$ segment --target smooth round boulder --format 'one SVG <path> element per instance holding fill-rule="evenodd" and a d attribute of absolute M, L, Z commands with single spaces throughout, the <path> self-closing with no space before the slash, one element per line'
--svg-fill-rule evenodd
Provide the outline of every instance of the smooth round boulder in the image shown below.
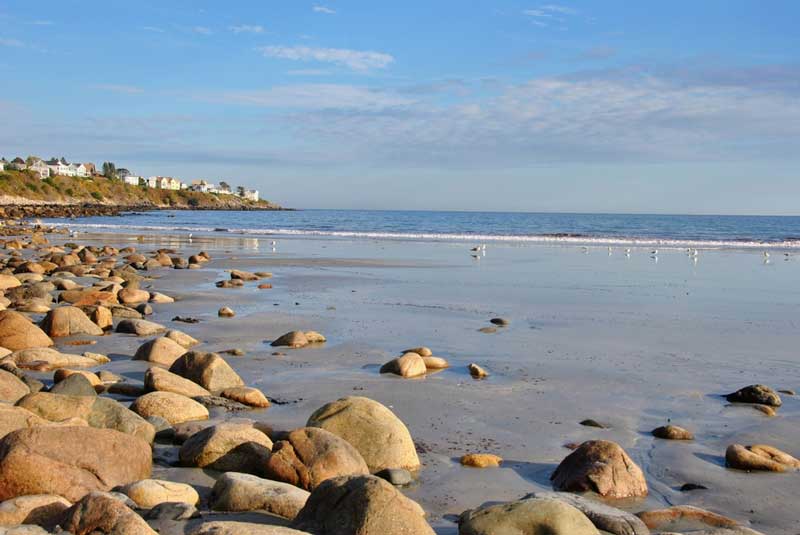
<path fill-rule="evenodd" d="M 0 401 L 13 404 L 26 395 L 30 393 L 30 388 L 20 379 L 13 374 L 3 370 L 0 370 Z"/>
<path fill-rule="evenodd" d="M 250 425 L 244 424 L 222 423 L 204 429 L 189 437 L 182 445 L 179 451 L 180 462 L 185 466 L 193 466 L 203 468 L 208 468 L 220 471 L 253 472 L 260 473 L 270 454 L 273 444 L 267 436 Z"/>
<path fill-rule="evenodd" d="M 170 339 L 174 341 L 183 347 L 187 349 L 195 346 L 200 343 L 198 340 L 183 332 L 178 330 L 170 330 L 165 333 L 164 337 Z"/>
<path fill-rule="evenodd" d="M 43 348 L 53 346 L 53 341 L 49 336 L 25 316 L 18 312 L 8 310 L 4 310 L 0 312 L 0 347 L 14 351 L 32 348 Z"/>
<path fill-rule="evenodd" d="M 187 503 L 193 505 L 198 504 L 200 497 L 196 490 L 191 486 L 187 484 L 155 479 L 146 479 L 122 486 L 118 490 L 133 500 L 137 506 L 143 509 L 149 509 L 166 502 L 173 502 Z"/>
<path fill-rule="evenodd" d="M 252 387 L 241 386 L 226 388 L 220 392 L 220 396 L 249 406 L 260 408 L 266 408 L 270 406 L 270 403 L 266 396 L 259 390 Z"/>
<path fill-rule="evenodd" d="M 62 306 L 49 311 L 40 324 L 43 331 L 51 337 L 61 337 L 79 335 L 102 336 L 104 332 L 102 328 L 92 321 L 81 309 L 74 306 Z"/>
<path fill-rule="evenodd" d="M 762 471 L 783 472 L 793 469 L 800 469 L 800 460 L 799 460 L 787 453 L 768 445 L 759 445 L 745 446 L 738 444 L 733 444 L 727 448 L 725 458 L 727 467 L 748 471 Z"/>
<path fill-rule="evenodd" d="M 130 305 L 142 303 L 146 303 L 150 299 L 150 295 L 149 291 L 132 288 L 124 288 L 117 293 L 117 297 L 120 303 L 127 305 Z"/>
<path fill-rule="evenodd" d="M 382 374 L 390 373 L 405 378 L 411 378 L 424 376 L 427 371 L 427 368 L 423 359 L 419 354 L 409 352 L 388 362 L 381 367 L 380 372 Z"/>
<path fill-rule="evenodd" d="M 672 425 L 665 426 L 659 427 L 652 431 L 653 437 L 669 440 L 680 440 L 689 441 L 694 440 L 694 435 L 689 431 L 681 427 Z"/>
<path fill-rule="evenodd" d="M 17 350 L 2 359 L 6 362 L 12 362 L 21 367 L 27 367 L 34 368 L 40 371 L 54 370 L 59 368 L 80 367 L 91 367 L 111 361 L 105 356 L 100 357 L 95 354 L 88 353 L 81 355 L 62 353 L 52 348 L 42 348 L 33 348 Z"/>
<path fill-rule="evenodd" d="M 503 461 L 501 457 L 493 454 L 477 453 L 463 455 L 460 459 L 460 465 L 476 468 L 480 468 L 499 467 Z"/>
<path fill-rule="evenodd" d="M 145 390 L 152 391 L 170 392 L 191 398 L 199 396 L 207 396 L 211 393 L 194 382 L 172 373 L 162 368 L 152 367 L 145 372 L 144 380 Z"/>
<path fill-rule="evenodd" d="M 276 525 L 260 524 L 249 522 L 225 521 L 210 521 L 202 524 L 190 532 L 189 535 L 311 535 L 310 533 Z"/>
<path fill-rule="evenodd" d="M 775 407 L 781 407 L 782 401 L 778 393 L 771 388 L 767 386 L 759 384 L 755 384 L 740 389 L 726 396 L 726 398 L 729 402 L 750 403 L 765 405 Z"/>
<path fill-rule="evenodd" d="M 285 439 L 275 443 L 264 468 L 264 474 L 267 478 L 288 483 L 311 491 L 324 481 L 333 477 L 353 475 L 369 475 L 368 467 L 359 452 L 349 443 L 335 434 L 320 428 L 307 427 L 291 431 Z"/>
<path fill-rule="evenodd" d="M 0 501 L 23 495 L 40 494 L 57 494 L 73 502 L 94 490 L 107 491 L 114 487 L 150 477 L 152 463 L 152 453 L 149 443 L 134 436 L 109 429 L 99 429 L 91 427 L 69 427 L 48 426 L 17 430 L 10 433 L 0 440 Z"/>
<path fill-rule="evenodd" d="M 301 348 L 307 346 L 309 342 L 304 332 L 300 331 L 291 331 L 279 337 L 270 344 L 274 347 L 285 346 L 291 348 Z"/>
<path fill-rule="evenodd" d="M 138 348 L 132 360 L 139 360 L 146 361 L 168 367 L 172 365 L 178 357 L 186 353 L 186 348 L 181 345 L 177 342 L 167 337 L 160 337 L 146 342 Z"/>
<path fill-rule="evenodd" d="M 141 319 L 130 318 L 132 319 L 124 319 L 118 323 L 116 330 L 119 333 L 133 334 L 137 336 L 150 336 L 166 331 L 165 327 L 156 323 Z"/>
<path fill-rule="evenodd" d="M 131 405 L 130 409 L 144 418 L 158 416 L 166 420 L 172 425 L 187 421 L 208 419 L 209 415 L 206 407 L 188 397 L 172 392 L 154 391 L 137 398 Z"/>
<path fill-rule="evenodd" d="M 216 353 L 191 351 L 182 355 L 170 366 L 169 371 L 193 381 L 210 391 L 218 391 L 232 387 L 244 386 L 244 382 L 228 363 Z"/>
<path fill-rule="evenodd" d="M 156 535 L 157 532 L 150 528 L 146 521 L 121 501 L 104 493 L 92 492 L 87 494 L 78 502 L 65 512 L 61 525 L 64 530 L 77 535 L 92 535 L 97 534 L 120 535 Z"/>
<path fill-rule="evenodd" d="M 377 476 L 345 476 L 326 480 L 313 491 L 306 504 L 292 523 L 293 528 L 311 532 L 317 535 L 359 534 L 368 535 L 434 535 L 434 532 L 424 517 L 424 512 L 418 504 L 406 497 L 392 485 Z"/>
<path fill-rule="evenodd" d="M 550 477 L 555 490 L 574 492 L 592 491 L 602 496 L 612 498 L 642 497 L 648 495 L 648 488 L 642 471 L 619 445 L 611 441 L 596 440 L 583 443 L 562 461 Z"/>
<path fill-rule="evenodd" d="M 218 479 L 213 487 L 210 499 L 210 506 L 215 511 L 238 512 L 262 510 L 272 514 L 293 520 L 304 506 L 311 493 L 290 484 L 261 478 L 251 474 L 232 472 L 227 472 Z"/>
<path fill-rule="evenodd" d="M 368 398 L 357 396 L 351 396 L 326 404 L 311 415 L 306 425 L 310 427 L 319 427 L 343 438 L 358 450 L 372 473 L 388 468 L 403 468 L 413 472 L 421 467 L 414 443 L 408 430 L 401 420 L 390 410 L 378 402 Z"/>
<path fill-rule="evenodd" d="M 516 535 L 599 535 L 598 531 L 588 517 L 576 508 L 561 501 L 538 498 L 530 498 L 507 503 L 503 503 L 464 512 L 459 519 L 459 535 L 504 535 L 512 533 Z"/>
<path fill-rule="evenodd" d="M 72 504 L 61 496 L 50 494 L 31 495 L 21 496 L 0 503 L 0 526 L 12 526 L 22 524 L 38 525 L 51 530 L 58 524 L 64 513 Z"/>

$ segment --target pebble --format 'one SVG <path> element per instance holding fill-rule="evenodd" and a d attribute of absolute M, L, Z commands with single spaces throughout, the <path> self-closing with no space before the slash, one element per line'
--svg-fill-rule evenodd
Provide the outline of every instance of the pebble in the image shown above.
<path fill-rule="evenodd" d="M 471 376 L 476 379 L 483 379 L 488 377 L 489 373 L 484 369 L 475 363 L 468 364 L 468 369 Z"/>

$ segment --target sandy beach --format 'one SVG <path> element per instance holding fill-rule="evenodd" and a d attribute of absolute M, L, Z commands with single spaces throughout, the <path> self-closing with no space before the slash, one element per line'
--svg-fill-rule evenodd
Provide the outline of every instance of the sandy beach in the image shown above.
<path fill-rule="evenodd" d="M 612 504 L 632 512 L 687 504 L 717 512 L 765 534 L 795 534 L 800 524 L 793 507 L 800 485 L 796 474 L 750 473 L 724 467 L 727 445 L 766 443 L 790 453 L 797 453 L 799 404 L 788 394 L 776 417 L 769 417 L 745 404 L 730 405 L 723 396 L 749 384 L 762 383 L 777 389 L 797 388 L 795 321 L 800 295 L 794 283 L 799 261 L 778 255 L 767 264 L 758 252 L 730 250 L 703 251 L 696 263 L 680 249 L 662 251 L 657 261 L 644 249 L 634 249 L 629 257 L 620 249 L 497 244 L 476 260 L 462 243 L 319 239 L 283 239 L 273 248 L 268 240 L 236 237 L 135 236 L 84 234 L 79 239 L 85 245 L 134 246 L 145 252 L 168 246 L 185 255 L 208 250 L 213 260 L 196 270 L 159 270 L 147 285 L 176 298 L 176 303 L 156 305 L 149 319 L 198 338 L 204 351 L 244 350 L 244 355 L 224 357 L 248 385 L 261 389 L 273 402 L 269 409 L 232 413 L 212 408 L 210 422 L 241 418 L 264 422 L 278 431 L 302 427 L 311 413 L 324 404 L 348 395 L 366 396 L 387 405 L 408 427 L 423 463 L 418 480 L 402 491 L 424 508 L 437 534 L 457 534 L 456 516 L 483 503 L 515 500 L 529 493 L 551 490 L 550 474 L 570 451 L 564 445 L 598 438 L 617 442 L 643 470 L 651 493 L 644 499 L 616 501 Z M 98 338 L 90 350 L 109 355 L 113 361 L 101 368 L 140 383 L 150 363 L 129 359 L 144 339 L 116 334 Z M 379 373 L 380 366 L 408 348 L 423 345 L 450 362 L 450 368 L 414 380 Z M 190 483 L 206 498 L 219 473 L 177 466 L 177 446 L 156 443 L 153 478 Z M 268 343 L 289 330 L 313 330 L 326 335 L 325 345 L 277 351 Z M 272 290 L 258 290 L 255 283 L 228 289 L 214 287 L 231 269 L 272 272 Z M 500 468 L 480 470 L 459 465 L 461 455 L 474 452 L 499 454 L 504 460 Z M 691 430 L 697 439 L 688 443 L 655 439 L 649 431 L 670 422 Z M 490 372 L 489 378 L 476 382 L 465 368 L 473 361 Z M 493 317 L 508 318 L 510 325 L 482 333 Z M 218 318 L 217 309 L 225 304 L 237 312 L 234 318 Z M 171 321 L 177 315 L 198 318 L 198 324 Z M 703 485 L 706 490 L 680 491 L 683 484 Z M 601 423 L 605 429 L 580 425 L 587 418 Z"/>

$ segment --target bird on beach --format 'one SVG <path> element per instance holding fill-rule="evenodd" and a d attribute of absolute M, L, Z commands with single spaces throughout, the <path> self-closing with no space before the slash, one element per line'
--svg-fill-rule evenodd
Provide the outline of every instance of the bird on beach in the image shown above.
<path fill-rule="evenodd" d="M 654 249 L 651 251 L 651 255 L 658 255 L 659 251 L 658 249 Z"/>
<path fill-rule="evenodd" d="M 612 254 L 612 247 L 609 246 L 608 249 L 608 255 L 611 256 Z"/>
<path fill-rule="evenodd" d="M 770 253 L 768 251 L 764 251 L 763 254 L 764 258 L 768 258 L 770 257 Z"/>
<path fill-rule="evenodd" d="M 589 254 L 589 248 L 587 246 L 583 246 L 582 248 L 582 252 L 585 254 Z"/>
<path fill-rule="evenodd" d="M 277 242 L 274 240 L 271 241 L 271 246 L 273 246 L 273 247 L 277 245 Z"/>
<path fill-rule="evenodd" d="M 74 238 L 78 236 L 78 231 L 74 230 L 73 230 L 71 231 L 70 232 L 70 237 Z"/>

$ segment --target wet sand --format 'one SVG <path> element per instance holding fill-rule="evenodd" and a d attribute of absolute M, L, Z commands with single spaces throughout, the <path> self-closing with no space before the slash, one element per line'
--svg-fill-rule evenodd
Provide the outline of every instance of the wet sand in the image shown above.
<path fill-rule="evenodd" d="M 456 534 L 455 515 L 486 502 L 516 499 L 528 493 L 550 489 L 548 476 L 569 451 L 563 444 L 599 438 L 617 441 L 645 471 L 651 494 L 646 500 L 614 504 L 633 511 L 687 503 L 724 514 L 767 534 L 797 534 L 800 520 L 794 506 L 800 493 L 800 474 L 743 473 L 723 467 L 725 448 L 732 443 L 768 443 L 796 455 L 800 452 L 800 401 L 787 394 L 777 416 L 770 418 L 746 406 L 730 406 L 721 395 L 753 383 L 796 389 L 800 382 L 797 364 L 797 320 L 800 309 L 800 257 L 785 262 L 781 254 L 765 265 L 759 251 L 702 251 L 696 264 L 681 250 L 662 251 L 656 263 L 645 249 L 634 250 L 629 259 L 619 249 L 591 248 L 587 255 L 579 247 L 495 245 L 476 261 L 464 244 L 299 239 L 279 241 L 274 253 L 268 241 L 245 238 L 175 238 L 85 234 L 78 241 L 88 244 L 135 245 L 143 251 L 168 246 L 189 253 L 207 249 L 214 259 L 198 271 L 160 270 L 154 287 L 181 300 L 173 304 L 155 305 L 153 320 L 201 339 L 206 350 L 245 349 L 246 356 L 226 358 L 245 381 L 279 402 L 268 409 L 234 414 L 211 411 L 214 419 L 241 417 L 265 421 L 278 430 L 302 426 L 314 410 L 332 399 L 355 394 L 373 398 L 390 407 L 405 422 L 418 445 L 423 466 L 418 483 L 404 491 L 424 507 L 437 534 Z M 453 367 L 422 379 L 402 379 L 377 373 L 380 366 L 406 348 L 426 344 Z M 101 339 L 91 351 L 107 352 L 115 361 L 103 368 L 140 381 L 149 364 L 127 359 L 144 340 L 117 335 Z M 211 487 L 214 473 L 172 466 L 177 449 L 159 445 L 153 477 Z M 291 329 L 313 329 L 326 334 L 328 342 L 320 347 L 275 352 L 268 342 Z M 214 287 L 230 268 L 273 272 L 272 290 L 257 290 L 255 282 L 234 290 Z M 685 443 L 655 439 L 648 432 L 670 420 L 695 432 L 696 441 Z M 496 453 L 506 459 L 501 468 L 481 470 L 461 467 L 457 457 L 470 452 Z M 478 331 L 494 316 L 509 318 L 512 324 L 490 335 Z M 491 372 L 488 380 L 474 381 L 465 369 L 473 361 Z M 609 429 L 586 428 L 577 423 L 589 417 L 608 425 Z M 217 318 L 217 309 L 226 304 L 238 313 L 234 319 Z M 170 321 L 176 315 L 200 318 L 195 326 Z M 684 483 L 704 484 L 709 490 L 679 492 Z"/>

